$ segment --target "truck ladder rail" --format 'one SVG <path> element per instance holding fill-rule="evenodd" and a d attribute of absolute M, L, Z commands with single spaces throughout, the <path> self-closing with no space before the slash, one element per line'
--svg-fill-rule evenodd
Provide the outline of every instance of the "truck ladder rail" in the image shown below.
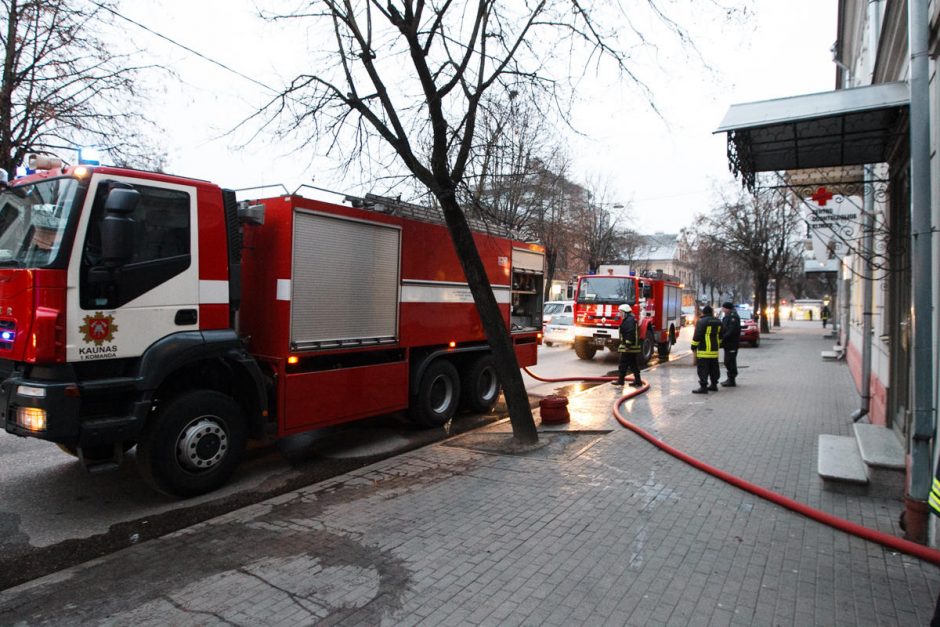
<path fill-rule="evenodd" d="M 347 200 L 353 202 L 353 206 L 360 208 L 435 224 L 445 224 L 444 214 L 438 206 L 424 206 L 406 202 L 399 199 L 380 196 L 375 194 L 367 193 L 364 199 L 347 196 Z M 507 227 L 495 224 L 476 218 L 467 217 L 467 220 L 472 230 L 507 238 L 514 238 L 514 234 Z"/>

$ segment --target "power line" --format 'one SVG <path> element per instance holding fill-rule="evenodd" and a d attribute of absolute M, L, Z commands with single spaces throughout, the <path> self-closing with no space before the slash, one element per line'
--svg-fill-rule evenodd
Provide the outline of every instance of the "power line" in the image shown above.
<path fill-rule="evenodd" d="M 139 22 L 128 17 L 109 7 L 97 2 L 92 2 L 98 7 L 109 12 L 115 16 L 128 22 L 206 61 L 268 90 L 276 94 L 280 94 L 281 92 L 265 84 L 254 78 L 236 70 L 199 52 L 156 31 Z"/>

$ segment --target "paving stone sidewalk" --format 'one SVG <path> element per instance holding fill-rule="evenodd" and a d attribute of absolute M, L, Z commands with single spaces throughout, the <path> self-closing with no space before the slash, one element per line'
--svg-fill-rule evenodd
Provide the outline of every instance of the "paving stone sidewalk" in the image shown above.
<path fill-rule="evenodd" d="M 620 392 L 601 384 L 571 398 L 572 423 L 543 429 L 542 448 L 523 455 L 498 454 L 510 426 L 505 423 L 405 454 L 0 593 L 0 624 L 209 625 L 928 625 L 940 584 L 940 573 L 934 566 L 834 530 L 734 488 L 671 457 L 619 425 L 610 414 Z M 764 338 L 760 349 L 741 349 L 739 387 L 700 397 L 689 393 L 695 385 L 694 368 L 688 356 L 645 373 L 651 391 L 623 405 L 632 420 L 674 446 L 729 472 L 835 515 L 899 536 L 900 499 L 827 492 L 816 474 L 816 443 L 819 433 L 849 435 L 858 397 L 844 362 L 823 362 L 818 355 L 832 344 L 815 324 L 795 323 Z"/>

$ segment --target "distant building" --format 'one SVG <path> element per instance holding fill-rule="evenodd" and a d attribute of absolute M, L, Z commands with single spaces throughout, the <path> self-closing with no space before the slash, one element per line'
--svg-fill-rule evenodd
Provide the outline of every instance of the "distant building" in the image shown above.
<path fill-rule="evenodd" d="M 689 246 L 681 235 L 657 232 L 651 235 L 639 235 L 637 247 L 631 258 L 626 261 L 638 274 L 652 276 L 660 274 L 672 277 L 684 285 L 683 294 L 683 305 L 694 305 L 697 284 L 695 270 Z"/>

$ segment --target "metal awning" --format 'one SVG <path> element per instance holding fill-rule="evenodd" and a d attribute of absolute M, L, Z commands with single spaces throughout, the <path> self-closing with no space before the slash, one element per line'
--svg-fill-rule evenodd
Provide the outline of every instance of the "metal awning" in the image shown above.
<path fill-rule="evenodd" d="M 898 138 L 906 132 L 906 125 L 902 125 L 902 116 L 909 105 L 909 88 L 907 82 L 893 82 L 849 89 L 732 105 L 715 133 L 728 132 L 728 155 L 732 171 L 743 176 L 750 184 L 757 172 L 853 165 L 884 162 Z"/>

